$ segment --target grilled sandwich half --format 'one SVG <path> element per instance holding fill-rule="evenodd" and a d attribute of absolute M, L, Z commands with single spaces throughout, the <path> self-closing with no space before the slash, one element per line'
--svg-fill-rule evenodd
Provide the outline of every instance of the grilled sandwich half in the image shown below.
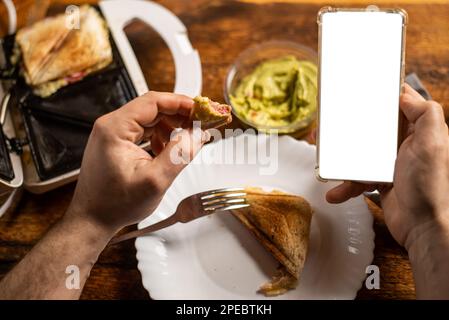
<path fill-rule="evenodd" d="M 193 99 L 195 103 L 191 113 L 191 117 L 190 117 L 192 121 L 201 121 L 201 128 L 204 129 L 217 128 L 229 124 L 232 120 L 231 107 L 225 104 L 221 104 L 217 102 L 212 101 L 207 97 L 198 96 Z"/>
<path fill-rule="evenodd" d="M 80 80 L 89 74 L 105 67 L 112 62 L 112 51 L 109 39 L 109 33 L 105 22 L 95 8 L 85 5 L 80 8 L 80 29 L 71 29 L 66 24 L 67 15 L 63 14 L 47 18 L 19 31 L 16 36 L 16 42 L 20 50 L 22 58 L 22 69 L 26 81 L 33 89 L 36 94 L 42 97 L 46 97 L 52 94 L 62 87 Z"/>
<path fill-rule="evenodd" d="M 303 269 L 307 253 L 308 248 L 311 220 L 313 211 L 309 203 L 303 198 L 299 196 L 284 193 L 279 191 L 265 192 L 259 188 L 246 188 L 247 196 L 247 200 L 250 205 L 249 207 L 232 211 L 233 215 L 246 226 L 261 244 L 277 259 L 281 266 L 271 281 L 261 286 L 259 292 L 269 296 L 273 296 L 285 293 L 287 291 L 296 287 Z"/>

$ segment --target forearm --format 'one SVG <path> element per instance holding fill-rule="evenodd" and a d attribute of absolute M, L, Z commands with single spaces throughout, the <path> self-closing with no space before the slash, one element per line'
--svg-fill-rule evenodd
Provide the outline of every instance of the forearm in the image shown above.
<path fill-rule="evenodd" d="M 110 235 L 87 221 L 75 218 L 77 215 L 67 215 L 61 221 L 56 224 L 13 270 L 8 273 L 0 283 L 0 299 L 78 299 L 92 267 L 109 240 Z M 68 266 L 75 266 L 79 271 L 79 289 L 75 288 L 77 283 L 77 275 L 66 273 Z M 75 279 L 68 287 L 66 281 L 69 276 Z"/>
<path fill-rule="evenodd" d="M 417 234 L 413 243 L 408 250 L 410 260 L 413 272 L 415 283 L 417 299 L 449 299 L 449 223 L 446 222 L 437 225 L 430 230 L 422 230 L 422 234 Z"/>

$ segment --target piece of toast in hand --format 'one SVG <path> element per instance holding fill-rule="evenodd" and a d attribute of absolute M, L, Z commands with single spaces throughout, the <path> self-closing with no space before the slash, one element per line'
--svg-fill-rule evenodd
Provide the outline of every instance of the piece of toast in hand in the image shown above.
<path fill-rule="evenodd" d="M 223 126 L 232 122 L 231 106 L 212 101 L 207 97 L 198 96 L 193 99 L 195 103 L 190 116 L 190 121 L 201 121 L 201 129 L 205 130 L 212 128 L 217 128 Z"/>

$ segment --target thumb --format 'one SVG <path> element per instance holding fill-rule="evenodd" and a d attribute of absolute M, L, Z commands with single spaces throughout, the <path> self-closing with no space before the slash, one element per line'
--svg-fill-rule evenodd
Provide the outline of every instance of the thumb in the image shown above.
<path fill-rule="evenodd" d="M 341 203 L 358 196 L 366 191 L 372 191 L 376 189 L 376 186 L 371 184 L 366 184 L 350 181 L 344 181 L 343 183 L 333 188 L 327 192 L 326 196 L 326 200 L 330 203 Z"/>
<path fill-rule="evenodd" d="M 184 129 L 177 131 L 173 131 L 169 141 L 161 152 L 151 163 L 152 169 L 158 171 L 160 174 L 160 180 L 164 188 L 168 188 L 172 182 L 185 166 L 190 163 L 201 148 L 210 138 L 210 134 L 198 128 L 191 129 Z"/>
<path fill-rule="evenodd" d="M 443 109 L 436 101 L 421 101 L 408 94 L 404 94 L 401 98 L 401 108 L 410 123 L 413 123 L 414 127 L 414 131 L 416 134 L 416 143 L 426 145 L 430 139 L 434 140 L 438 139 L 447 139 L 447 127 L 445 121 Z"/>

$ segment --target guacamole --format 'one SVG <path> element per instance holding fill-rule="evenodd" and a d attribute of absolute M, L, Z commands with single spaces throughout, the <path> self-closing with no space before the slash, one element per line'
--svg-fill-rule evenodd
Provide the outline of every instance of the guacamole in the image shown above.
<path fill-rule="evenodd" d="M 267 60 L 256 67 L 252 72 L 242 79 L 230 97 L 231 102 L 235 112 L 245 119 L 258 125 L 277 127 L 285 126 L 303 120 L 316 110 L 317 104 L 316 100 L 317 92 L 317 68 L 315 64 L 309 61 L 298 60 L 295 56 L 287 56 L 277 59 Z"/>

